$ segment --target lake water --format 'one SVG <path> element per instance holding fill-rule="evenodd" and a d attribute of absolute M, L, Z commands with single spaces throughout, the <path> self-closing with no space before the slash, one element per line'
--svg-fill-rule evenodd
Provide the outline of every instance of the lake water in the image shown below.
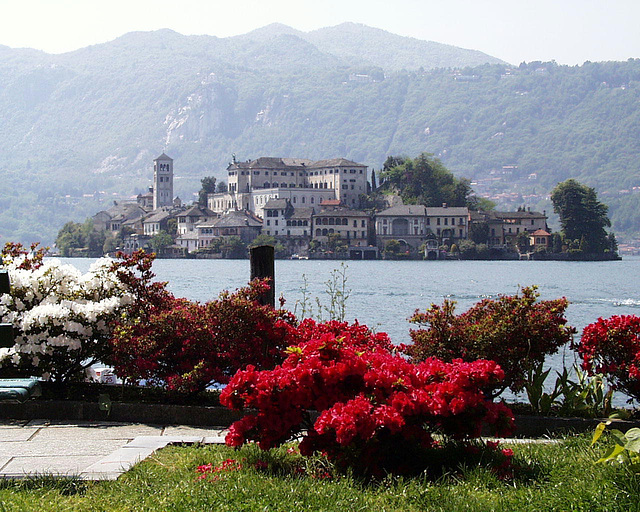
<path fill-rule="evenodd" d="M 346 303 L 348 320 L 356 319 L 378 331 L 387 332 L 394 343 L 410 343 L 408 318 L 417 309 L 425 310 L 431 303 L 441 304 L 445 298 L 457 301 L 457 312 L 463 312 L 481 299 L 516 293 L 521 286 L 537 285 L 542 299 L 565 297 L 571 302 L 566 315 L 570 325 L 576 327 L 580 333 L 583 327 L 601 317 L 628 314 L 640 314 L 640 257 L 625 257 L 622 261 L 608 262 L 480 261 L 346 261 L 346 287 L 351 290 Z M 159 281 L 167 281 L 169 289 L 176 295 L 199 301 L 214 299 L 221 290 L 233 290 L 246 284 L 249 279 L 249 260 L 157 260 L 153 267 Z M 302 298 L 302 290 L 305 286 L 309 297 L 318 297 L 323 304 L 329 303 L 325 285 L 334 270 L 340 269 L 340 261 L 312 260 L 277 260 L 276 265 L 276 297 L 282 295 L 286 300 L 286 306 L 293 311 Z M 553 369 L 561 369 L 564 364 L 571 367 L 574 361 L 574 354 L 566 349 L 548 360 Z M 85 271 L 92 261 L 84 259 L 62 259 Z"/>

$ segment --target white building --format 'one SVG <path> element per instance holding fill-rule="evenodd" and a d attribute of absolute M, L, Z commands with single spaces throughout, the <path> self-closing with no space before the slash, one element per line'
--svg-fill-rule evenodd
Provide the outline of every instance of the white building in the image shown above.
<path fill-rule="evenodd" d="M 294 207 L 314 207 L 322 201 L 330 199 L 339 199 L 344 206 L 355 208 L 359 206 L 360 195 L 367 193 L 367 166 L 341 158 L 317 161 L 301 159 L 261 157 L 255 160 L 243 162 L 234 162 L 228 166 L 228 193 L 209 194 L 208 205 L 211 210 L 220 213 L 235 209 L 245 209 L 263 218 L 263 207 L 271 199 L 288 199 Z"/>

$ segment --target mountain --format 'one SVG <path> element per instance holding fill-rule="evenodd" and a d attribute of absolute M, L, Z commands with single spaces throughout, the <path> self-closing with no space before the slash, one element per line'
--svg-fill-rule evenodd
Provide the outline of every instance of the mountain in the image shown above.
<path fill-rule="evenodd" d="M 240 159 L 274 156 L 318 159 L 344 157 L 379 169 L 388 154 L 414 156 L 424 151 L 434 153 L 456 174 L 474 179 L 477 192 L 495 197 L 508 206 L 544 204 L 544 197 L 557 182 L 572 176 L 597 189 L 604 202 L 610 199 L 615 226 L 630 234 L 640 232 L 640 216 L 634 187 L 640 187 L 640 97 L 640 61 L 593 63 L 572 67 L 536 62 L 513 67 L 481 53 L 398 36 L 360 25 L 346 24 L 307 33 L 276 24 L 236 37 L 185 36 L 170 30 L 130 33 L 110 42 L 55 56 L 34 50 L 0 47 L 0 177 L 0 243 L 10 240 L 51 242 L 66 220 L 78 221 L 115 201 L 134 196 L 150 186 L 152 159 L 164 151 L 175 159 L 176 193 L 184 200 L 192 200 L 204 175 L 222 178 L 233 153 Z"/>

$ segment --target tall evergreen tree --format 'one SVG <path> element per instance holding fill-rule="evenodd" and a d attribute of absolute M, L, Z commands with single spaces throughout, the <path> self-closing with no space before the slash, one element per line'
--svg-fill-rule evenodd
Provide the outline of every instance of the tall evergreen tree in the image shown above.
<path fill-rule="evenodd" d="M 216 178 L 214 177 L 208 176 L 201 179 L 201 188 L 199 192 L 198 199 L 198 204 L 203 207 L 207 207 L 207 198 L 208 194 L 216 192 Z"/>
<path fill-rule="evenodd" d="M 611 246 L 605 227 L 610 227 L 611 223 L 607 215 L 608 211 L 608 206 L 598 200 L 595 190 L 572 179 L 570 179 L 557 185 L 552 192 L 551 197 L 554 206 L 554 210 L 560 217 L 561 226 L 566 240 L 573 241 L 579 241 L 581 249 L 593 253 L 602 253 Z"/>

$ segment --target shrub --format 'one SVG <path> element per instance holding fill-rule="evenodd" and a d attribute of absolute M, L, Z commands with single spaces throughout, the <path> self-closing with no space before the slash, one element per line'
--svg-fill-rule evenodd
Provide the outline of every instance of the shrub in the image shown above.
<path fill-rule="evenodd" d="M 85 275 L 72 266 L 63 265 L 56 259 L 43 261 L 43 253 L 32 246 L 30 253 L 17 244 L 8 244 L 2 252 L 2 265 L 9 270 L 11 282 L 11 293 L 3 295 L 0 300 L 0 317 L 14 325 L 15 343 L 13 349 L 3 349 L 3 365 L 15 364 L 30 374 L 38 374 L 56 381 L 68 381 L 84 378 L 83 369 L 107 357 L 109 349 L 110 325 L 132 299 L 125 284 L 111 271 L 112 260 L 104 258 L 96 261 Z"/>
<path fill-rule="evenodd" d="M 144 313 L 144 320 L 139 316 L 129 317 L 116 328 L 112 342 L 114 367 L 118 376 L 134 381 L 145 380 L 149 383 L 165 387 L 170 391 L 186 393 L 197 393 L 215 382 L 225 384 L 236 371 L 252 364 L 259 368 L 272 368 L 283 359 L 283 350 L 287 345 L 288 328 L 295 320 L 290 313 L 259 304 L 258 297 L 269 288 L 265 280 L 255 280 L 248 286 L 233 293 L 223 292 L 217 300 L 202 304 L 166 296 Z"/>
<path fill-rule="evenodd" d="M 544 361 L 546 355 L 553 354 L 562 346 L 571 340 L 575 329 L 566 325 L 565 312 L 568 302 L 565 298 L 548 301 L 538 301 L 539 294 L 534 287 L 525 287 L 516 295 L 483 300 L 461 315 L 455 315 L 455 302 L 445 300 L 442 307 L 434 304 L 423 313 L 417 311 L 409 321 L 421 325 L 427 325 L 426 329 L 411 330 L 410 334 L 414 344 L 402 347 L 413 361 L 421 361 L 434 356 L 450 362 L 458 357 L 468 362 L 478 359 L 495 360 L 506 374 L 501 387 L 493 392 L 495 397 L 508 387 L 515 393 L 523 389 L 528 372 Z"/>
<path fill-rule="evenodd" d="M 601 373 L 607 376 L 616 388 L 621 390 L 631 397 L 640 400 L 640 317 L 629 315 L 615 316 L 605 319 L 601 318 L 584 328 L 580 341 L 575 347 L 582 360 L 582 367 L 591 374 Z"/>
<path fill-rule="evenodd" d="M 434 433 L 464 440 L 479 435 L 483 425 L 492 425 L 496 431 L 509 430 L 514 418 L 505 406 L 487 401 L 482 389 L 497 385 L 504 373 L 491 361 L 465 362 L 458 360 L 448 363 L 432 358 L 416 365 L 388 350 L 386 336 L 374 335 L 363 326 L 347 326 L 336 334 L 337 326 L 302 323 L 300 337 L 311 337 L 287 349 L 288 359 L 272 370 L 260 371 L 251 366 L 235 375 L 221 394 L 221 403 L 232 409 L 256 409 L 258 414 L 246 416 L 232 425 L 226 439 L 228 445 L 238 447 L 249 441 L 255 441 L 265 450 L 301 436 L 300 450 L 302 455 L 324 452 L 342 468 L 350 467 L 358 474 L 369 475 L 374 472 L 404 473 L 415 459 L 417 451 L 437 446 Z M 308 410 L 315 410 L 319 414 L 313 422 Z"/>

